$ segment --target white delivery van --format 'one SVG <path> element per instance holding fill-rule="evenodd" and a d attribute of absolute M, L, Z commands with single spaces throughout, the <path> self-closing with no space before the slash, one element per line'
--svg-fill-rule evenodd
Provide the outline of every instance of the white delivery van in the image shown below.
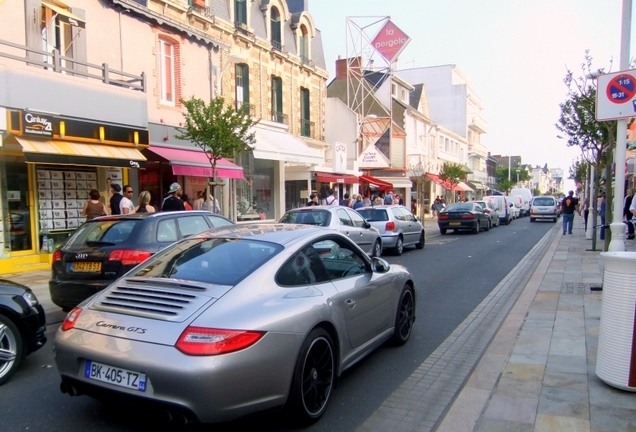
<path fill-rule="evenodd" d="M 532 193 L 530 189 L 524 188 L 514 188 L 510 190 L 509 195 L 513 197 L 517 196 L 522 198 L 522 205 L 521 212 L 520 216 L 528 216 L 530 213 L 530 208 L 532 197 Z"/>
<path fill-rule="evenodd" d="M 509 201 L 506 196 L 498 195 L 491 195 L 483 198 L 492 203 L 496 207 L 499 214 L 500 223 L 507 225 L 511 223 L 513 218 L 509 206 Z"/>

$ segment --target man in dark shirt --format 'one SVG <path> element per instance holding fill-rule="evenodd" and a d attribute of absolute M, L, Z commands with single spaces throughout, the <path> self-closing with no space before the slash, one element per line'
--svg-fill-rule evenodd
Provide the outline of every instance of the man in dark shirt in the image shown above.
<path fill-rule="evenodd" d="M 171 183 L 170 187 L 168 192 L 171 196 L 164 200 L 163 205 L 161 211 L 184 211 L 185 207 L 181 198 L 182 192 L 181 186 L 177 183 Z"/>
<path fill-rule="evenodd" d="M 575 210 L 580 216 L 581 213 L 579 209 L 579 200 L 573 196 L 573 191 L 569 191 L 568 196 L 563 199 L 561 205 L 563 216 L 563 235 L 567 233 L 571 235 L 573 226 L 574 214 Z"/>
<path fill-rule="evenodd" d="M 121 186 L 115 183 L 111 183 L 111 190 L 112 196 L 110 199 L 110 203 L 111 215 L 117 215 L 121 214 L 120 203 L 123 197 L 121 194 Z"/>

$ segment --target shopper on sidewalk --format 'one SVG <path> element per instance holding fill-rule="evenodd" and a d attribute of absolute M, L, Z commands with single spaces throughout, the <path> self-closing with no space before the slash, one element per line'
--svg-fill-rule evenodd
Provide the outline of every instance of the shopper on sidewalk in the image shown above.
<path fill-rule="evenodd" d="M 630 210 L 633 200 L 633 193 L 631 189 L 627 189 L 627 194 L 624 201 L 624 206 L 623 211 L 626 225 L 627 225 L 628 234 L 627 239 L 635 239 L 634 226 L 632 220 L 633 216 Z"/>
<path fill-rule="evenodd" d="M 571 235 L 573 227 L 574 214 L 575 210 L 580 216 L 581 212 L 579 208 L 579 203 L 578 199 L 573 196 L 573 191 L 569 191 L 567 197 L 563 199 L 562 203 L 563 223 L 563 235 L 567 233 Z"/>

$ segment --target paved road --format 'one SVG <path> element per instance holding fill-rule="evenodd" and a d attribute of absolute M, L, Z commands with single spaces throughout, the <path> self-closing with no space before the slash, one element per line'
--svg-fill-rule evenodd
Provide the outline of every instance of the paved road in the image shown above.
<path fill-rule="evenodd" d="M 421 366 L 431 354 L 458 326 L 544 235 L 554 225 L 550 223 L 531 223 L 525 218 L 478 235 L 460 233 L 429 237 L 425 250 L 408 249 L 401 257 L 386 256 L 388 262 L 406 265 L 415 276 L 418 299 L 418 316 L 412 339 L 406 346 L 400 348 L 384 347 L 346 373 L 340 381 L 327 412 L 321 421 L 306 430 L 352 431 L 360 428 L 403 382 Z M 27 358 L 22 368 L 0 391 L 0 405 L 4 409 L 0 420 L 0 430 L 7 432 L 28 430 L 47 431 L 139 431 L 162 426 L 157 413 L 104 404 L 86 397 L 72 398 L 60 393 L 58 389 L 59 381 L 53 361 L 53 344 L 49 343 L 42 350 Z M 215 427 L 195 426 L 188 430 L 254 430 L 265 431 L 292 430 L 280 414 L 271 414 Z M 50 334 L 52 340 L 53 325 Z"/>

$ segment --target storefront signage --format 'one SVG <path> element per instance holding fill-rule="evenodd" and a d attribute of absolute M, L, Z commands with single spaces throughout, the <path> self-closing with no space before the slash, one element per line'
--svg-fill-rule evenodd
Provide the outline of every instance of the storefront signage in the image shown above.
<path fill-rule="evenodd" d="M 347 145 L 344 143 L 336 142 L 333 147 L 334 153 L 333 158 L 334 161 L 333 166 L 334 172 L 341 173 L 346 172 L 347 166 Z"/>
<path fill-rule="evenodd" d="M 393 63 L 397 58 L 398 56 L 410 41 L 410 38 L 394 24 L 389 20 L 388 20 L 372 41 L 372 45 L 376 51 L 382 55 L 389 63 Z"/>
<path fill-rule="evenodd" d="M 360 168 L 388 168 L 390 165 L 387 160 L 385 156 L 378 150 L 376 146 L 372 144 L 365 149 L 360 155 L 358 159 L 358 164 Z"/>
<path fill-rule="evenodd" d="M 54 116 L 27 111 L 23 111 L 22 132 L 23 136 L 53 137 L 54 133 L 54 125 L 57 120 Z"/>

